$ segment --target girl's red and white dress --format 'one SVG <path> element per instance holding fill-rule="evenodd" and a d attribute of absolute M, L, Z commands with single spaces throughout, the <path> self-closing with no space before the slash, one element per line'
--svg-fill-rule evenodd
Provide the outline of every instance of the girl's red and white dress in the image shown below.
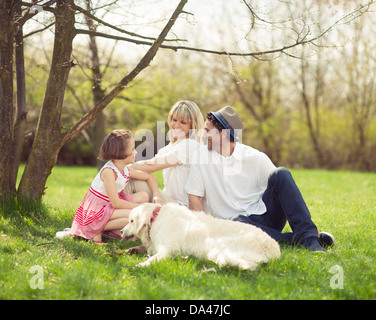
<path fill-rule="evenodd" d="M 104 169 L 111 169 L 114 171 L 116 178 L 115 182 L 119 198 L 132 202 L 133 197 L 129 194 L 124 194 L 123 190 L 128 183 L 130 178 L 129 168 L 125 167 L 123 172 L 120 171 L 112 160 L 110 160 L 103 166 L 93 181 L 87 193 L 81 203 L 74 216 L 70 234 L 73 236 L 79 236 L 88 239 L 92 239 L 103 230 L 111 217 L 115 209 L 112 206 L 110 202 L 102 179 L 101 174 Z"/>

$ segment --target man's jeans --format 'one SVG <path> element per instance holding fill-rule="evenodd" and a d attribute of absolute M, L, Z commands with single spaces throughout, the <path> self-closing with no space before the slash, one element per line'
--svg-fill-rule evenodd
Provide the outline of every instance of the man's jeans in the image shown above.
<path fill-rule="evenodd" d="M 233 217 L 232 220 L 246 223 L 254 225 L 260 228 L 277 241 L 281 243 L 297 244 L 302 242 L 309 237 L 313 236 L 318 237 L 318 230 L 316 226 L 312 221 L 310 213 L 300 192 L 290 172 L 284 168 L 279 168 L 270 175 L 267 188 L 262 198 L 267 208 L 267 212 L 261 215 L 257 215 L 243 216 L 241 215 Z M 288 221 L 293 232 L 281 233 L 287 221 Z"/>

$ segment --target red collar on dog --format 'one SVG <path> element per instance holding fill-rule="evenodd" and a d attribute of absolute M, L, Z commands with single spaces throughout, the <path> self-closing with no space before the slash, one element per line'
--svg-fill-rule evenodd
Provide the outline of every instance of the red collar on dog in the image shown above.
<path fill-rule="evenodd" d="M 154 209 L 152 219 L 151 217 L 150 224 L 151 224 L 153 223 L 158 215 L 159 212 L 161 208 L 161 206 L 158 206 L 158 207 Z"/>

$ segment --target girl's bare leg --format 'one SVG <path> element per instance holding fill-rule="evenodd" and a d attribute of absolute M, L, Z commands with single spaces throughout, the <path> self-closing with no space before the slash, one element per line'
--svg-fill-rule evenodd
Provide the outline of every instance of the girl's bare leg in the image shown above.
<path fill-rule="evenodd" d="M 102 232 L 98 233 L 94 238 L 93 236 L 92 241 L 97 242 L 101 242 L 102 240 Z"/>
<path fill-rule="evenodd" d="M 111 230 L 120 236 L 121 236 L 121 234 L 120 230 L 122 229 L 128 224 L 129 220 L 129 215 L 131 211 L 130 209 L 115 209 L 110 219 L 106 225 L 105 226 L 103 231 L 106 231 Z M 145 203 L 149 201 L 149 197 L 148 193 L 144 191 L 140 191 L 133 194 L 133 202 L 136 203 L 140 204 Z M 94 241 L 102 241 L 102 233 L 100 233 L 93 238 Z"/>
<path fill-rule="evenodd" d="M 121 234 L 120 230 L 122 229 L 128 224 L 129 220 L 129 215 L 131 211 L 130 209 L 115 209 L 108 222 L 105 226 L 103 230 L 104 231 L 112 230 L 114 232 L 120 236 L 121 236 Z M 102 241 L 102 232 L 98 234 L 91 240 L 98 242 Z M 142 200 L 144 196 L 142 191 L 140 194 L 142 195 L 136 197 L 137 200 Z"/>
<path fill-rule="evenodd" d="M 120 230 L 122 229 L 128 224 L 129 220 L 129 215 L 131 211 L 130 209 L 115 209 L 110 219 L 104 228 L 104 231 L 111 230 L 115 232 L 117 234 L 121 236 L 121 234 Z"/>

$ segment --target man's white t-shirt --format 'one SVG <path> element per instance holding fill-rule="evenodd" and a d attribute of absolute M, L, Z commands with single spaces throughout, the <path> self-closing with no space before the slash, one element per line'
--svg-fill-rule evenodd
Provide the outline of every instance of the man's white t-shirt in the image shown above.
<path fill-rule="evenodd" d="M 205 198 L 204 205 L 204 210 L 211 213 L 218 218 L 229 219 L 236 215 L 259 215 L 266 212 L 266 207 L 261 198 L 266 190 L 269 176 L 277 169 L 267 155 L 253 148 L 240 143 L 236 143 L 235 148 L 231 156 L 225 157 L 214 151 L 209 151 L 206 146 L 201 146 L 193 156 L 188 179 L 184 189 L 185 193 L 194 195 Z"/>
<path fill-rule="evenodd" d="M 184 139 L 175 143 L 170 143 L 159 150 L 155 157 L 158 161 L 158 157 L 165 157 L 174 156 L 178 161 L 178 165 L 167 168 L 163 170 L 164 190 L 162 191 L 179 203 L 187 206 L 189 205 L 188 196 L 184 189 L 189 173 L 190 165 L 192 157 L 195 152 L 200 145 L 196 140 L 190 139 Z"/>

